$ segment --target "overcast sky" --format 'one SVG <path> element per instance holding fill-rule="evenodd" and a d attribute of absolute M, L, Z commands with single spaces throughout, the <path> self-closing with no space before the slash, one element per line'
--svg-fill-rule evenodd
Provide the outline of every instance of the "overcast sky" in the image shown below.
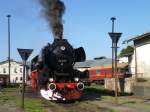
<path fill-rule="evenodd" d="M 111 42 L 110 38 L 107 33 L 111 31 L 111 23 L 110 18 L 114 15 L 117 19 L 115 22 L 115 32 L 122 32 L 123 34 L 119 42 L 120 49 L 123 47 L 122 42 L 123 40 L 131 38 L 142 33 L 150 31 L 150 0 L 63 0 L 66 6 L 66 11 L 63 17 L 64 23 L 64 38 L 68 39 L 69 42 L 76 48 L 82 46 L 84 47 L 87 55 L 87 59 L 92 59 L 95 57 L 102 56 L 111 57 Z M 12 14 L 11 21 L 11 58 L 17 60 L 21 60 L 16 49 L 19 48 L 29 48 L 34 49 L 34 51 L 30 58 L 30 59 L 39 53 L 41 48 L 49 42 L 51 43 L 53 41 L 53 37 L 47 23 L 41 13 L 40 9 L 40 5 L 38 4 L 38 0 L 0 0 L 0 61 L 7 59 L 8 55 L 7 46 L 7 19 L 6 14 Z"/>

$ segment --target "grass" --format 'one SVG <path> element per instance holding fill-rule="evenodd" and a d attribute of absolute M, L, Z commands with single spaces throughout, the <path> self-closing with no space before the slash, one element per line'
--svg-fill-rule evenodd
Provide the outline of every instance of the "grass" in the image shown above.
<path fill-rule="evenodd" d="M 5 88 L 5 90 L 4 88 L 0 94 L 0 104 L 3 105 L 5 104 L 8 108 L 11 108 L 10 105 L 16 106 L 16 109 L 20 109 L 21 107 L 21 98 L 19 94 L 18 96 L 17 89 L 19 88 Z M 41 99 L 26 98 L 25 99 L 25 104 L 24 102 L 25 111 L 30 112 L 45 112 L 43 106 L 42 108 L 42 104 L 40 100 Z"/>
<path fill-rule="evenodd" d="M 105 109 L 107 108 L 98 107 L 98 106 L 93 104 L 89 101 L 85 101 L 87 102 L 83 102 L 78 105 L 82 110 L 83 108 L 83 111 L 89 112 L 87 111 L 94 112 L 113 112 L 113 110 Z"/>
<path fill-rule="evenodd" d="M 14 96 L 15 96 L 13 93 L 13 91 L 17 90 L 14 88 L 7 88 L 3 89 L 0 93 L 0 104 L 4 104 L 2 103 L 7 102 L 10 100 L 14 100 Z"/>
<path fill-rule="evenodd" d="M 68 103 L 67 101 L 66 103 L 62 102 L 56 103 L 57 102 L 48 101 L 41 98 L 25 97 L 25 112 L 86 112 L 118 112 L 115 110 L 102 107 L 101 107 L 93 103 L 93 101 L 102 101 L 112 103 L 114 103 L 115 99 L 114 94 L 112 91 L 105 90 L 104 87 L 105 86 L 97 85 L 93 84 L 92 86 L 88 87 L 86 87 L 84 92 L 85 92 L 89 95 L 97 96 L 95 97 L 100 99 L 99 100 L 93 99 L 91 100 L 90 98 L 85 100 L 77 101 Z M 18 95 L 17 90 L 18 92 L 17 88 L 4 88 L 0 94 L 0 110 L 2 106 L 5 105 L 5 107 L 10 108 L 10 109 L 15 107 L 16 109 L 20 109 L 21 107 L 21 95 Z M 121 96 L 119 97 L 118 98 L 118 106 L 128 106 L 126 107 L 136 108 L 145 109 L 149 111 L 150 109 L 149 103 L 144 103 L 143 99 L 140 99 L 132 98 L 132 96 Z M 9 112 L 13 112 L 11 111 L 6 111 Z"/>
<path fill-rule="evenodd" d="M 44 105 L 48 105 L 45 107 L 50 107 L 51 111 L 54 112 L 113 112 L 115 111 L 105 108 L 103 108 L 93 104 L 89 101 L 78 101 L 70 103 L 61 103 L 63 102 L 59 103 L 51 102 L 43 100 Z"/>
<path fill-rule="evenodd" d="M 114 112 L 114 111 L 109 109 L 100 107 L 91 103 L 91 101 L 77 101 L 70 103 L 58 103 L 45 100 L 41 98 L 33 98 L 25 97 L 25 101 L 24 105 L 25 109 L 25 112 L 86 112 Z M 18 91 L 17 88 L 5 88 L 0 94 L 0 104 L 7 104 L 7 108 L 10 108 L 11 110 L 10 101 L 16 109 L 20 109 L 21 107 L 21 96 L 16 92 Z"/>
<path fill-rule="evenodd" d="M 150 107 L 149 105 L 150 103 L 145 103 L 144 104 L 144 99 L 136 98 L 130 94 L 126 93 L 122 93 L 118 98 L 118 105 L 123 106 L 125 106 L 133 108 L 141 109 L 145 110 L 150 111 Z M 86 88 L 87 92 L 89 90 L 98 94 L 100 94 L 99 97 L 100 95 L 100 100 L 103 101 L 109 102 L 111 103 L 115 103 L 115 101 L 114 92 L 112 91 L 105 90 L 103 85 L 98 85 L 94 84 L 90 87 L 88 87 Z M 150 100 L 148 100 L 149 102 L 150 102 Z"/>
<path fill-rule="evenodd" d="M 24 107 L 27 112 L 45 112 L 44 108 L 42 106 L 41 100 L 39 99 L 35 99 L 29 98 L 31 99 L 27 98 L 25 99 L 25 103 Z M 17 101 L 17 106 L 20 107 L 21 107 L 21 100 Z"/>

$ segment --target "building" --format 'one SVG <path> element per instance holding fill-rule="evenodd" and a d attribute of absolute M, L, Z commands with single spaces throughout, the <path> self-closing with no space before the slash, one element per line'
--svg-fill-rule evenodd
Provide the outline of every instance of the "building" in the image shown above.
<path fill-rule="evenodd" d="M 91 68 L 92 67 L 101 66 L 108 65 L 112 63 L 112 59 L 108 58 L 104 59 L 97 59 L 91 60 L 87 60 L 83 62 L 76 62 L 74 66 L 74 68 L 75 68 L 81 71 L 87 70 Z"/>
<path fill-rule="evenodd" d="M 129 42 L 133 42 L 134 46 L 134 54 L 128 58 L 130 58 L 129 65 L 130 63 L 130 66 L 131 74 L 135 75 L 138 78 L 150 78 L 150 51 L 149 53 L 150 47 L 150 32 L 146 33 L 145 33 L 141 35 L 139 35 L 131 39 L 127 40 L 127 44 Z"/>
<path fill-rule="evenodd" d="M 101 74 L 97 76 L 99 77 L 103 77 L 101 78 L 104 79 L 104 83 L 105 89 L 111 90 L 115 90 L 115 79 L 112 75 L 112 68 L 111 70 L 112 64 L 112 59 L 108 58 L 105 59 L 100 59 L 92 60 L 88 60 L 84 62 L 78 62 L 75 64 L 75 68 L 82 71 L 85 70 L 89 70 L 89 74 L 91 71 L 91 76 L 89 76 L 89 78 L 91 77 L 95 77 L 95 74 Z M 118 83 L 118 87 L 120 92 L 129 92 L 130 94 L 131 90 L 131 85 L 133 84 L 132 79 L 128 78 L 127 74 L 126 73 L 126 68 L 128 65 L 128 63 L 118 63 L 118 71 L 120 67 L 121 69 L 119 70 L 123 69 L 122 70 L 124 69 L 125 70 L 121 72 L 124 74 L 120 74 L 121 78 L 120 76 Z M 93 71 L 94 69 L 94 73 Z M 119 74 L 119 71 L 118 72 Z M 104 74 L 106 75 L 103 75 Z"/>
<path fill-rule="evenodd" d="M 10 73 L 10 82 L 13 83 L 21 83 L 23 79 L 23 66 L 21 62 L 13 61 L 15 60 L 10 60 L 10 66 L 11 64 Z M 4 61 L 0 62 L 0 80 L 4 82 L 4 83 L 8 83 L 9 79 L 9 75 L 8 66 L 9 64 L 7 59 L 6 61 Z"/>

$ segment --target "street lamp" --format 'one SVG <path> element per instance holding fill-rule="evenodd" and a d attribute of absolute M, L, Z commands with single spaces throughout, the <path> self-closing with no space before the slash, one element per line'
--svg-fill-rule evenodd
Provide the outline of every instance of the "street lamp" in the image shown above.
<path fill-rule="evenodd" d="M 9 64 L 8 65 L 9 79 L 9 87 L 11 82 L 10 79 L 10 66 L 11 68 L 10 61 L 10 19 L 11 15 L 9 13 L 6 17 L 8 18 L 8 60 Z"/>
<path fill-rule="evenodd" d="M 123 33 L 115 32 L 114 31 L 114 20 L 117 19 L 113 17 L 111 18 L 112 22 L 112 32 L 110 32 L 108 33 L 111 38 L 112 42 L 112 75 L 115 76 L 115 94 L 116 101 L 117 103 L 118 92 L 118 88 L 117 86 L 118 84 L 117 85 L 118 81 L 117 66 L 117 47 L 118 49 L 117 44 L 118 42 L 122 34 Z"/>

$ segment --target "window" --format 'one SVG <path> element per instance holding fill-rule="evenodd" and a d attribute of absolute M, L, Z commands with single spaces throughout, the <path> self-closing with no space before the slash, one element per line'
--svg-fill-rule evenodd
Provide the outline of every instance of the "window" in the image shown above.
<path fill-rule="evenodd" d="M 98 70 L 100 69 L 96 70 L 96 74 L 99 75 L 100 75 L 100 70 Z"/>
<path fill-rule="evenodd" d="M 24 80 L 22 79 L 24 78 L 20 77 L 20 81 Z"/>
<path fill-rule="evenodd" d="M 3 73 L 6 73 L 6 68 L 3 68 Z"/>
<path fill-rule="evenodd" d="M 23 69 L 21 67 L 20 69 L 20 73 L 23 73 Z"/>
<path fill-rule="evenodd" d="M 4 79 L 2 78 L 0 78 L 0 83 L 1 85 L 4 81 Z"/>
<path fill-rule="evenodd" d="M 17 73 L 17 68 L 14 68 L 14 73 Z"/>
<path fill-rule="evenodd" d="M 16 77 L 15 79 L 17 82 L 18 78 L 18 77 Z"/>

